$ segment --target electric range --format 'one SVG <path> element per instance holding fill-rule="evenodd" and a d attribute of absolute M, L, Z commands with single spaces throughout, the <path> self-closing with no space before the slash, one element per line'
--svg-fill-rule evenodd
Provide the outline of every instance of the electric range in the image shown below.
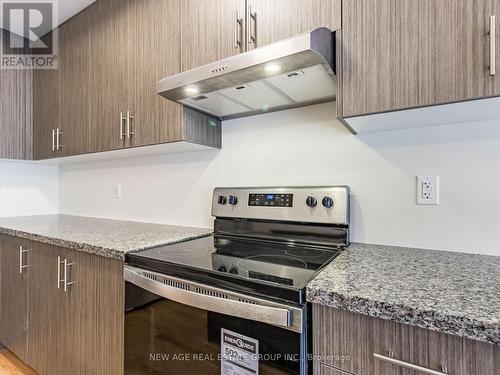
<path fill-rule="evenodd" d="M 166 336 L 176 340 L 172 327 L 181 326 L 186 318 L 206 333 L 196 342 L 190 342 L 188 346 L 203 350 L 214 349 L 219 358 L 202 368 L 202 372 L 218 374 L 233 363 L 220 358 L 227 337 L 238 337 L 260 345 L 261 354 L 276 355 L 277 359 L 259 361 L 254 365 L 270 374 L 286 373 L 303 375 L 310 373 L 311 367 L 307 356 L 310 352 L 310 310 L 305 299 L 306 285 L 349 244 L 349 189 L 344 186 L 326 187 L 216 188 L 212 198 L 212 214 L 215 218 L 213 235 L 127 254 L 124 274 L 127 282 L 126 302 L 128 309 L 126 329 L 138 326 L 140 320 L 147 316 L 143 332 L 150 332 L 144 340 L 172 354 L 172 343 L 162 341 Z M 160 364 L 150 360 L 140 361 L 136 354 L 127 366 L 152 367 L 151 373 L 177 368 L 178 363 Z M 179 373 L 191 374 L 197 371 L 198 362 L 188 362 Z M 168 328 L 158 321 L 158 315 L 169 320 Z M 139 293 L 141 298 L 131 298 Z M 142 353 L 144 360 L 148 353 Z"/>
<path fill-rule="evenodd" d="M 215 235 L 179 243 L 146 250 L 135 254 L 127 254 L 127 263 L 132 266 L 148 269 L 178 277 L 252 294 L 265 296 L 292 302 L 301 303 L 305 302 L 305 288 L 307 284 L 319 271 L 339 254 L 341 247 L 319 247 L 277 242 L 255 239 L 245 239 L 219 235 Z"/>

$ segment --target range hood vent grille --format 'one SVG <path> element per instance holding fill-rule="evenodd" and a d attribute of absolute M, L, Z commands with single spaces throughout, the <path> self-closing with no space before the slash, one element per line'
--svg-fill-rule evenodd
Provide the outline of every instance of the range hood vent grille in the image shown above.
<path fill-rule="evenodd" d="M 177 102 L 193 109 L 221 119 L 226 119 L 285 109 L 334 100 L 336 96 L 336 78 L 334 72 L 334 36 L 331 30 L 323 27 L 304 34 L 266 46 L 163 79 L 158 84 L 158 93 L 167 99 Z"/>

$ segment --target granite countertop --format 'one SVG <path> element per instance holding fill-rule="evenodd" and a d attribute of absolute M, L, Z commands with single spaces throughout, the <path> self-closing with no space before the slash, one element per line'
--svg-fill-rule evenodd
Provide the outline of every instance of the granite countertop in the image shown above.
<path fill-rule="evenodd" d="M 500 345 L 500 257 L 482 255 L 375 245 L 353 244 L 316 277 L 307 287 L 307 299 L 311 302 L 383 319 L 387 319 L 420 327 Z"/>
<path fill-rule="evenodd" d="M 125 254 L 153 247 L 170 244 L 209 235 L 212 231 L 211 229 L 176 226 L 95 218 L 65 215 L 39 215 L 35 216 L 27 216 L 0 218 L 0 233 L 99 255 L 121 260 L 125 259 Z"/>

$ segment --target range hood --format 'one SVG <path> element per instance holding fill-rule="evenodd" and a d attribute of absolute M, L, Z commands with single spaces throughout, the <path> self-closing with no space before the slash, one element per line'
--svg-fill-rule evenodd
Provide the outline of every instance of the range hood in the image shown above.
<path fill-rule="evenodd" d="M 306 33 L 184 72 L 159 80 L 157 87 L 158 93 L 164 97 L 200 112 L 222 119 L 234 118 L 335 100 L 337 87 L 335 74 L 334 43 L 334 35 L 330 29 L 318 28 Z"/>

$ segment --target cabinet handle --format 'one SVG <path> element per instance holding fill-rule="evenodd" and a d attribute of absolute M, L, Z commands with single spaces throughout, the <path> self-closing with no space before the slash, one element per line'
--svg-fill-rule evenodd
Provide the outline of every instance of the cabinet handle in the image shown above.
<path fill-rule="evenodd" d="M 490 63 L 489 68 L 490 72 L 490 76 L 495 76 L 496 74 L 496 17 L 497 16 L 493 15 L 490 18 L 490 25 L 489 34 L 488 32 L 490 39 Z"/>
<path fill-rule="evenodd" d="M 241 37 L 242 39 L 243 22 L 243 18 L 239 18 L 239 13 L 237 10 L 235 13 L 235 18 L 234 39 L 234 49 L 242 48 L 242 44 Z"/>
<path fill-rule="evenodd" d="M 56 150 L 55 146 L 56 148 L 56 142 L 55 138 L 56 136 L 55 129 L 52 129 L 52 151 L 55 151 Z"/>
<path fill-rule="evenodd" d="M 65 263 L 64 262 L 59 255 L 57 258 L 57 289 L 60 289 L 61 287 L 61 283 L 65 280 L 61 279 L 61 264 Z"/>
<path fill-rule="evenodd" d="M 59 150 L 64 146 L 60 144 L 60 135 L 61 135 L 65 134 L 61 132 L 59 128 L 57 128 L 56 131 L 56 150 Z"/>
<path fill-rule="evenodd" d="M 123 112 L 120 112 L 120 140 L 123 140 L 125 134 L 124 133 L 124 122 L 126 122 L 128 117 L 124 116 Z"/>
<path fill-rule="evenodd" d="M 134 133 L 135 132 L 131 131 L 131 122 L 134 118 L 133 114 L 132 116 L 130 112 L 131 111 L 127 111 L 126 122 L 127 127 L 126 129 L 126 133 L 127 139 L 130 139 L 131 137 Z"/>
<path fill-rule="evenodd" d="M 252 8 L 249 4 L 248 8 L 247 17 L 246 28 L 247 26 L 247 43 L 250 47 L 253 44 L 256 49 L 257 45 L 257 13 L 255 12 L 252 13 Z M 252 20 L 253 22 L 253 28 L 252 27 Z M 252 30 L 253 30 L 253 34 L 252 35 Z"/>
<path fill-rule="evenodd" d="M 373 353 L 374 358 L 394 365 L 412 370 L 419 372 L 423 374 L 432 375 L 448 375 L 447 369 L 444 365 L 442 368 L 444 372 L 434 370 L 407 362 L 393 358 L 392 355 L 388 356 L 381 355 L 376 353 Z"/>
<path fill-rule="evenodd" d="M 24 265 L 23 262 L 23 258 L 24 253 L 28 252 L 28 249 L 24 249 L 23 246 L 19 246 L 19 273 L 22 274 L 24 269 L 30 267 L 30 265 Z"/>
<path fill-rule="evenodd" d="M 70 285 L 74 284 L 74 281 L 68 282 L 68 267 L 70 267 L 74 265 L 74 263 L 68 263 L 68 260 L 65 258 L 63 262 L 64 264 L 64 271 L 63 288 L 64 292 L 67 292 L 68 290 L 68 285 Z"/>

